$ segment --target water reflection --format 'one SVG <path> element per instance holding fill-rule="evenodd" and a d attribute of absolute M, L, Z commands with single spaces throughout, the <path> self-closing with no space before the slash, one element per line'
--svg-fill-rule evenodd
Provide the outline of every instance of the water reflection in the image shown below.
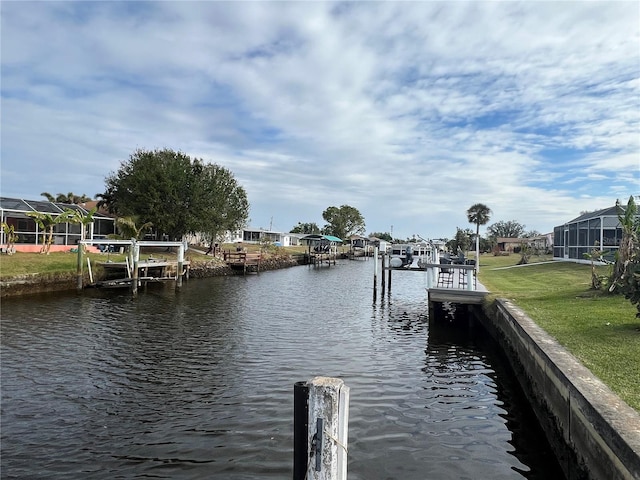
<path fill-rule="evenodd" d="M 134 300 L 125 292 L 88 291 L 80 295 L 47 295 L 29 299 L 3 301 L 2 350 L 2 471 L 5 478 L 104 478 L 150 476 L 161 478 L 290 478 L 292 465 L 292 419 L 293 383 L 320 375 L 339 376 L 352 388 L 349 445 L 349 479 L 560 478 L 540 457 L 524 453 L 538 449 L 538 439 L 522 434 L 533 429 L 498 358 L 475 335 L 452 339 L 450 330 L 429 327 L 421 279 L 394 277 L 393 294 L 372 305 L 372 262 L 344 262 L 330 268 L 297 268 L 245 277 L 230 277 L 191 281 L 177 294 L 171 287 L 150 288 Z"/>

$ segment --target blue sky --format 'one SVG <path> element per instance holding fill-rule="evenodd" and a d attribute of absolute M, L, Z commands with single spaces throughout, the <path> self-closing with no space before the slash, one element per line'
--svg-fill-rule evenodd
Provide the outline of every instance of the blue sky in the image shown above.
<path fill-rule="evenodd" d="M 352 205 L 364 215 L 367 233 L 393 231 L 393 237 L 452 238 L 457 228 L 470 228 L 465 212 L 473 203 L 484 203 L 493 210 L 490 222 L 514 220 L 543 233 L 585 211 L 608 207 L 640 192 L 640 3 L 633 2 L 435 2 L 171 2 L 54 2 L 2 1 L 1 6 L 1 196 L 41 199 L 40 192 L 96 195 L 104 190 L 104 179 L 137 149 L 171 148 L 228 168 L 247 192 L 251 205 L 250 226 L 287 231 L 301 221 L 323 225 L 322 212 L 329 206 Z"/>

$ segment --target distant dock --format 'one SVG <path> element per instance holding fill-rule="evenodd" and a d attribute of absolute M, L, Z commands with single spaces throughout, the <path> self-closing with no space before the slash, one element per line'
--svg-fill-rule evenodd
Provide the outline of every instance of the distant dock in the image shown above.
<path fill-rule="evenodd" d="M 392 266 L 388 255 L 384 252 L 381 256 L 382 264 L 382 292 L 383 296 L 386 290 L 391 291 L 392 279 L 392 272 L 419 272 L 426 276 L 427 299 L 430 313 L 434 308 L 434 304 L 451 303 L 467 305 L 475 305 L 482 304 L 488 292 L 486 288 L 476 280 L 476 264 L 454 263 L 428 263 L 421 261 L 402 266 Z M 377 276 L 378 262 L 375 262 L 374 273 L 374 300 L 377 295 Z"/>
<path fill-rule="evenodd" d="M 242 270 L 243 274 L 250 273 L 259 273 L 262 257 L 262 253 L 249 253 L 242 251 L 238 251 L 234 252 L 230 251 L 224 251 L 223 256 L 224 260 L 230 268 L 237 270 Z"/>

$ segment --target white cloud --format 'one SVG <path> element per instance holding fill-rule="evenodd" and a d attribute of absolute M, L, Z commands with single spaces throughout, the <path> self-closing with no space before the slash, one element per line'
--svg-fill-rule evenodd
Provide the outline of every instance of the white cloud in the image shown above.
<path fill-rule="evenodd" d="M 453 236 L 456 226 L 467 227 L 465 211 L 472 203 L 483 202 L 494 210 L 493 220 L 514 219 L 543 232 L 585 210 L 612 205 L 616 198 L 638 192 L 640 137 L 640 14 L 634 2 L 365 2 L 336 3 L 306 2 L 44 2 L 5 2 L 2 7 L 2 195 L 38 197 L 40 191 L 96 193 L 102 190 L 104 177 L 138 148 L 173 148 L 229 167 L 245 187 L 252 203 L 251 219 L 264 226 L 273 218 L 283 230 L 302 220 L 322 223 L 321 214 L 327 206 L 349 204 L 362 210 L 369 231 L 388 231 L 391 224 L 396 235 Z"/>

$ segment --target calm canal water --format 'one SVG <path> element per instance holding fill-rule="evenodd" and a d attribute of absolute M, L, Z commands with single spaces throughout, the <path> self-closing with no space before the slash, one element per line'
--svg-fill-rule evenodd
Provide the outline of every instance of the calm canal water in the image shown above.
<path fill-rule="evenodd" d="M 423 276 L 419 273 L 394 273 L 392 295 L 372 301 L 373 261 L 343 261 L 332 267 L 298 267 L 248 276 L 190 280 L 178 294 L 171 286 L 155 286 L 134 299 L 125 291 L 98 290 L 3 300 L 1 338 L 1 478 L 56 478 L 287 479 L 293 475 L 293 383 L 320 375 L 340 377 L 351 387 L 348 479 L 554 479 L 563 477 L 551 452 L 531 416 L 512 377 L 486 339 L 429 330 Z"/>

